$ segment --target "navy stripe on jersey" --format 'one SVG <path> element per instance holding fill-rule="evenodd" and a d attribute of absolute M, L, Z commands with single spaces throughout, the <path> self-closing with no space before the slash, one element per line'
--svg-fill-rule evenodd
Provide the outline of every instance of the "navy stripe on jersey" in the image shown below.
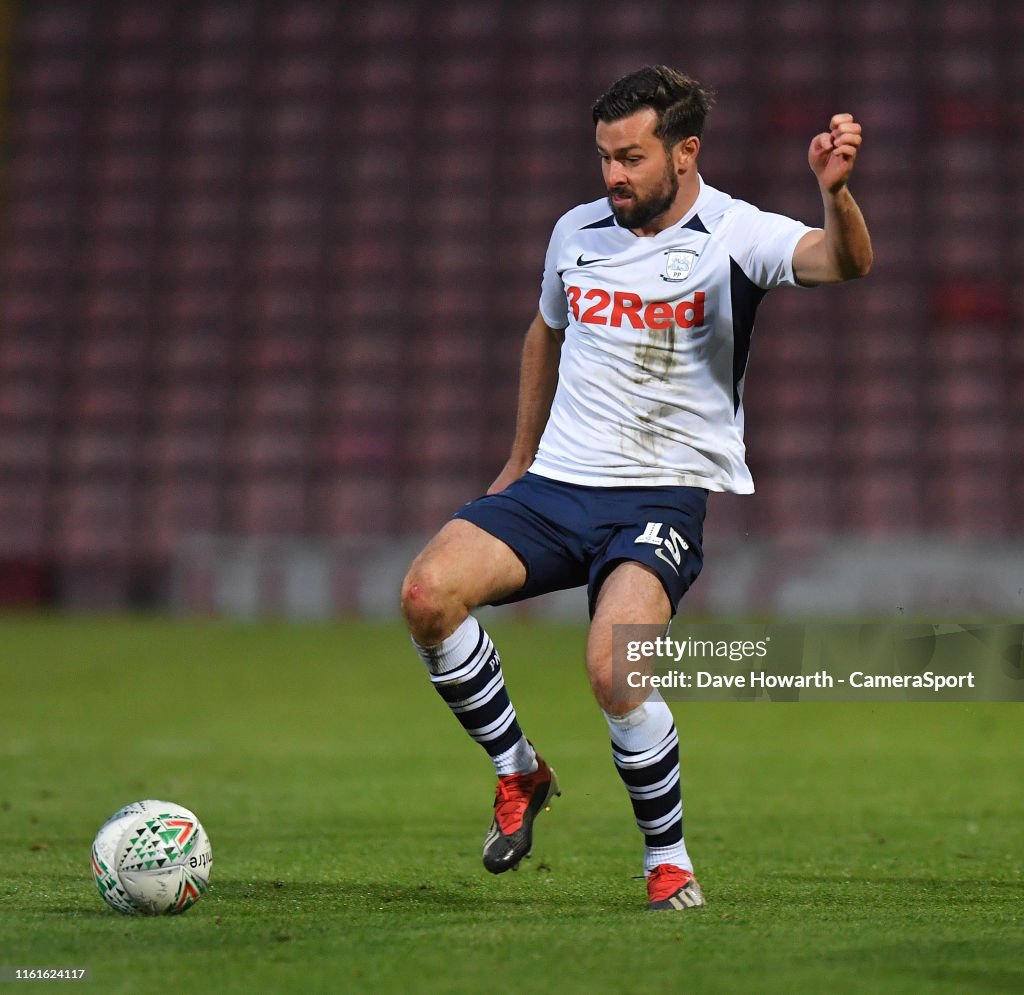
<path fill-rule="evenodd" d="M 661 741 L 653 748 L 641 751 L 627 751 L 612 743 L 613 759 L 617 770 L 627 789 L 638 827 L 644 834 L 647 847 L 663 847 L 675 845 L 683 838 L 682 804 L 679 777 L 678 738 L 674 723 Z"/>
<path fill-rule="evenodd" d="M 698 215 L 694 215 L 687 223 L 681 226 L 682 229 L 687 229 L 711 235 Z"/>
<path fill-rule="evenodd" d="M 756 311 L 767 291 L 753 283 L 734 259 L 730 258 L 730 286 L 733 328 L 733 380 L 734 414 L 739 410 L 741 400 L 739 386 L 745 373 Z"/>
<path fill-rule="evenodd" d="M 498 653 L 482 628 L 476 646 L 465 660 L 449 670 L 439 674 L 431 674 L 430 681 L 470 736 L 484 747 L 493 759 L 512 748 L 523 736 L 505 686 Z"/>

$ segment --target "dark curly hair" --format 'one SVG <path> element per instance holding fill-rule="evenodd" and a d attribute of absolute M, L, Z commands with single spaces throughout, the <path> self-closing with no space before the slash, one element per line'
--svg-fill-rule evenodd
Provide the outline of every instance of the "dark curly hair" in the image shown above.
<path fill-rule="evenodd" d="M 644 67 L 617 80 L 595 102 L 592 110 L 594 123 L 620 120 L 646 108 L 654 109 L 658 118 L 655 134 L 669 151 L 681 140 L 691 136 L 701 138 L 705 119 L 714 101 L 714 94 L 712 90 L 686 75 L 662 65 Z"/>

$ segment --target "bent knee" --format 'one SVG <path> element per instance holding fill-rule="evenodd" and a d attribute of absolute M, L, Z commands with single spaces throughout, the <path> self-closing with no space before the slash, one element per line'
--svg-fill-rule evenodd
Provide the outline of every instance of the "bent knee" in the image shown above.
<path fill-rule="evenodd" d="M 405 577 L 401 591 L 401 609 L 413 638 L 423 645 L 431 645 L 443 640 L 458 623 L 458 603 L 439 578 L 430 571 L 413 567 Z"/>
<path fill-rule="evenodd" d="M 436 583 L 430 576 L 414 568 L 405 576 L 401 590 L 401 610 L 409 623 L 421 621 L 435 614 L 440 610 L 443 599 Z"/>
<path fill-rule="evenodd" d="M 610 672 L 590 675 L 590 683 L 595 700 L 604 713 L 614 716 L 622 716 L 632 711 L 644 702 L 649 692 L 629 687 L 622 674 Z"/>

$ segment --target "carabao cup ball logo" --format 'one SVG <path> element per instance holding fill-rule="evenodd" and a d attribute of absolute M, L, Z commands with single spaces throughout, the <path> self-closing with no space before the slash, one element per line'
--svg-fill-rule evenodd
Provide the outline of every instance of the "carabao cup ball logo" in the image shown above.
<path fill-rule="evenodd" d="M 212 863 L 212 851 L 203 827 L 193 812 L 177 804 L 155 800 L 146 800 L 129 805 L 115 813 L 101 828 L 93 844 L 92 869 L 97 889 L 110 907 L 127 914 L 178 914 L 190 908 L 206 892 Z"/>

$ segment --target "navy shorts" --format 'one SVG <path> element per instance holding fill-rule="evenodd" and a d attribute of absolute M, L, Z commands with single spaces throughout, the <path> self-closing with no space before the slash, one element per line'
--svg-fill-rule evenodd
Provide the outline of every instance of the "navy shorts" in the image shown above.
<path fill-rule="evenodd" d="M 506 604 L 554 591 L 587 585 L 591 617 L 601 585 L 612 568 L 622 561 L 633 561 L 646 565 L 660 577 L 675 612 L 681 598 L 699 574 L 703 562 L 702 543 L 708 491 L 688 486 L 591 487 L 567 483 L 528 473 L 501 492 L 470 501 L 452 517 L 469 521 L 507 544 L 526 566 L 527 582 L 517 593 L 494 604 Z"/>

